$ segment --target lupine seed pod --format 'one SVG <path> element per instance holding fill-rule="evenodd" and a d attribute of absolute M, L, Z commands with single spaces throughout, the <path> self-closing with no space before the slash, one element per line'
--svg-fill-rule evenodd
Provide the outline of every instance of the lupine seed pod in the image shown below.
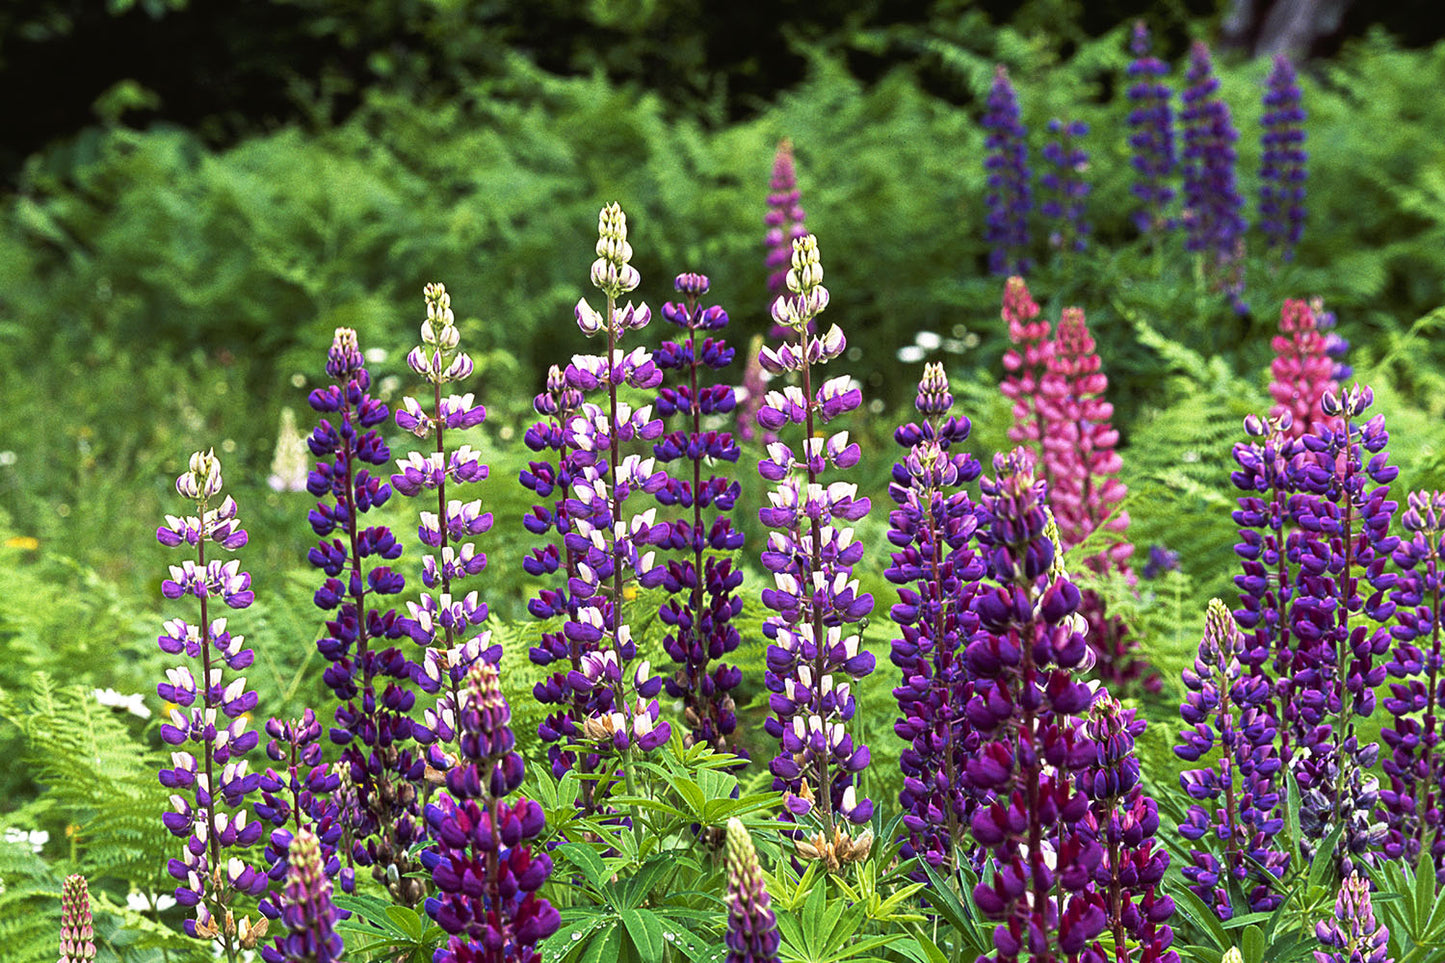
<path fill-rule="evenodd" d="M 1030 269 L 1028 219 L 1032 206 L 1031 172 L 1028 167 L 1027 129 L 1021 123 L 1017 96 L 1005 66 L 998 65 L 981 125 L 987 130 L 985 168 L 988 173 L 987 215 L 985 241 L 990 245 L 989 270 L 996 275 L 1026 275 Z"/>
<path fill-rule="evenodd" d="M 1242 214 L 1243 202 L 1236 185 L 1237 150 L 1238 134 L 1233 125 L 1228 105 L 1218 94 L 1219 85 L 1207 46 L 1201 40 L 1192 46 L 1180 120 L 1183 130 L 1184 223 L 1187 234 L 1186 249 L 1202 256 L 1205 272 L 1215 289 L 1229 295 L 1237 311 L 1248 312 L 1244 300 L 1244 232 L 1248 224 Z"/>
<path fill-rule="evenodd" d="M 1353 872 L 1342 886 L 1336 900 L 1333 917 L 1316 923 L 1315 934 L 1326 949 L 1314 951 L 1316 963 L 1390 963 L 1388 952 L 1389 931 L 1386 926 L 1377 923 L 1373 910 L 1368 879 Z"/>
<path fill-rule="evenodd" d="M 1306 161 L 1304 122 L 1306 118 L 1295 70 L 1287 56 L 1280 54 L 1275 57 L 1263 97 L 1259 207 L 1260 227 L 1266 238 L 1267 249 L 1287 262 L 1292 260 L 1303 231 L 1306 215 L 1305 201 Z"/>
<path fill-rule="evenodd" d="M 303 828 L 295 833 L 289 844 L 285 887 L 281 899 L 281 921 L 287 933 L 278 940 L 279 959 L 285 963 L 340 963 L 344 950 L 342 939 L 334 928 L 341 914 L 332 901 L 332 883 L 325 870 L 320 841 L 311 830 Z"/>
<path fill-rule="evenodd" d="M 95 945 L 87 879 L 81 874 L 66 876 L 62 889 L 62 916 L 58 963 L 89 963 L 95 959 L 97 951 Z"/>
<path fill-rule="evenodd" d="M 1164 80 L 1170 71 L 1168 65 L 1151 55 L 1148 29 L 1141 19 L 1134 26 L 1130 49 L 1136 58 L 1127 70 L 1132 81 L 1127 95 L 1132 106 L 1127 122 L 1130 129 L 1129 145 L 1132 151 L 1131 163 L 1138 177 L 1131 189 L 1142 205 L 1134 215 L 1134 222 L 1140 232 L 1155 238 L 1176 225 L 1168 210 L 1176 194 L 1172 185 L 1177 165 L 1173 111 L 1171 106 L 1172 90 Z"/>
<path fill-rule="evenodd" d="M 728 950 L 726 963 L 777 963 L 780 941 L 775 914 L 770 907 L 770 896 L 766 889 L 757 855 L 748 831 L 737 817 L 728 820 L 726 843 L 728 928 L 725 940 Z"/>

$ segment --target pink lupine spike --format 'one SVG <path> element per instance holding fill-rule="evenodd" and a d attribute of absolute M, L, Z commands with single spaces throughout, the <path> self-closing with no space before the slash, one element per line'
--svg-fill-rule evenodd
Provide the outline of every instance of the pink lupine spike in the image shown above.
<path fill-rule="evenodd" d="M 1271 364 L 1272 381 L 1269 390 L 1274 403 L 1270 411 L 1273 416 L 1291 415 L 1292 423 L 1287 430 L 1291 438 L 1301 438 L 1316 422 L 1323 422 L 1336 431 L 1340 425 L 1338 417 L 1328 417 L 1321 411 L 1321 401 L 1327 391 L 1338 394 L 1339 386 L 1334 379 L 1335 361 L 1329 354 L 1329 344 L 1324 333 L 1320 331 L 1315 314 L 1304 300 L 1286 300 L 1282 308 L 1279 333 L 1272 340 L 1275 357 Z"/>

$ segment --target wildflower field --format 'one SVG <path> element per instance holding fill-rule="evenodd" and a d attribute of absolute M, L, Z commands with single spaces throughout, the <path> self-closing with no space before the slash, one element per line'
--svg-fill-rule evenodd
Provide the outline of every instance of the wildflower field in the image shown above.
<path fill-rule="evenodd" d="M 308 116 L 221 143 L 176 123 L 143 123 L 144 92 L 108 93 L 98 122 L 25 158 L 0 200 L 0 754 L 0 961 L 517 963 L 1445 963 L 1445 162 L 1445 45 L 1407 48 L 1375 29 L 1322 58 L 1245 57 L 1212 44 L 1220 16 L 1038 25 L 1039 3 L 1008 23 L 944 3 L 923 24 L 855 19 L 835 33 L 787 32 L 799 77 L 748 107 L 704 83 L 667 98 L 619 65 L 653 56 L 644 28 L 608 22 L 617 57 L 555 70 L 512 46 L 485 59 L 366 61 L 382 82 L 337 97 L 293 79 Z M 421 34 L 490 50 L 487 32 L 435 5 Z"/>

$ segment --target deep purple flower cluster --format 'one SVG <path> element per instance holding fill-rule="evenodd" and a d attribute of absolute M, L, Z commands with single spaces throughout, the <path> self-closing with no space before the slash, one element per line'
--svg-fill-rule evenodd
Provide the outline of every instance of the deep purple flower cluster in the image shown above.
<path fill-rule="evenodd" d="M 740 637 L 732 621 L 742 610 L 742 598 L 735 593 L 744 578 L 730 556 L 743 546 L 743 533 L 734 529 L 728 516 L 740 493 L 740 483 L 721 476 L 703 474 L 703 466 L 717 461 L 736 463 L 741 452 L 729 432 L 703 428 L 704 418 L 733 412 L 736 395 L 727 383 L 703 385 L 698 377 L 703 369 L 722 370 L 732 362 L 735 351 L 720 338 L 700 333 L 721 331 L 729 317 L 720 306 L 701 307 L 700 297 L 708 291 L 708 278 L 697 274 L 681 274 L 674 282 L 684 301 L 664 304 L 662 317 L 686 332 L 686 342 L 665 341 L 653 358 L 660 370 L 677 372 L 677 384 L 660 388 L 655 408 L 663 420 L 678 415 L 683 425 L 662 436 L 653 446 L 659 463 L 683 462 L 684 477 L 668 478 L 655 497 L 665 506 L 691 509 L 691 517 L 676 518 L 661 546 L 681 555 L 667 563 L 661 584 L 673 597 L 662 604 L 658 615 L 669 628 L 662 645 L 680 668 L 664 682 L 669 696 L 681 700 L 690 735 L 686 739 L 726 752 L 737 722 L 731 692 L 742 681 L 739 668 L 718 661 L 738 647 Z M 709 525 L 704 510 L 710 507 L 717 512 Z"/>
<path fill-rule="evenodd" d="M 1090 800 L 1075 787 L 1074 774 L 1095 762 L 1097 751 L 1075 719 L 1093 700 L 1089 687 L 1072 676 L 1091 667 L 1092 657 L 1077 610 L 1082 597 L 1059 564 L 1057 530 L 1047 515 L 1045 484 L 1036 482 L 1024 450 L 994 457 L 995 477 L 981 482 L 979 538 L 992 584 L 982 587 L 973 604 L 981 626 L 966 650 L 967 663 L 976 678 L 974 695 L 964 709 L 968 722 L 985 737 L 980 749 L 968 762 L 966 776 L 974 791 L 992 798 L 972 816 L 974 841 L 992 853 L 993 878 L 976 886 L 974 900 L 987 917 L 998 920 L 990 962 L 1080 957 L 1105 927 L 1108 918 L 1089 888 L 1103 858 L 1103 847 L 1085 828 Z"/>
<path fill-rule="evenodd" d="M 889 611 L 902 636 L 892 643 L 891 660 L 902 672 L 902 683 L 893 690 L 901 712 L 893 730 L 907 743 L 900 760 L 905 782 L 900 797 L 907 836 L 900 853 L 904 859 L 916 857 L 949 872 L 961 862 L 956 851 L 977 802 L 962 774 L 979 747 L 979 737 L 960 710 L 972 695 L 972 678 L 962 652 L 979 625 L 971 606 L 974 590 L 986 570 L 970 543 L 978 524 L 974 505 L 961 486 L 977 479 L 982 469 L 972 456 L 955 448 L 967 438 L 972 426 L 966 417 L 949 414 L 954 402 L 942 364 L 926 366 L 915 403 L 923 421 L 904 425 L 895 432 L 895 440 L 907 450 L 904 459 L 895 465 L 889 492 L 897 506 L 890 515 L 889 541 L 896 547 L 884 576 L 899 586 L 899 602 Z"/>
<path fill-rule="evenodd" d="M 1306 215 L 1305 202 L 1306 161 L 1304 120 L 1306 116 L 1294 67 L 1284 54 L 1275 57 L 1263 97 L 1259 210 L 1261 231 L 1265 234 L 1267 249 L 1278 252 L 1283 261 L 1291 261 L 1303 231 Z"/>
<path fill-rule="evenodd" d="M 988 154 L 984 164 L 988 174 L 987 217 L 985 239 L 991 246 L 989 265 L 991 273 L 1001 275 L 1024 275 L 1030 270 L 1028 220 L 1032 205 L 1031 173 L 1028 167 L 1027 131 L 1021 122 L 1017 96 L 1004 66 L 998 65 L 982 122 L 987 134 L 985 144 Z"/>
<path fill-rule="evenodd" d="M 1047 126 L 1052 137 L 1044 146 L 1042 154 L 1048 166 L 1040 177 L 1040 186 L 1046 193 L 1040 209 L 1044 216 L 1053 220 L 1056 226 L 1050 230 L 1048 241 L 1053 249 L 1064 252 L 1085 250 L 1092 227 L 1085 219 L 1085 200 L 1090 192 L 1090 184 L 1082 177 L 1088 168 L 1088 155 L 1079 141 L 1088 133 L 1088 125 L 1080 121 L 1065 122 L 1054 118 Z"/>
<path fill-rule="evenodd" d="M 388 465 L 392 453 L 378 430 L 391 414 L 387 406 L 369 394 L 371 379 L 353 329 L 337 328 L 325 368 L 334 383 L 309 393 L 309 405 L 323 416 L 307 442 L 318 462 L 307 476 L 307 491 L 321 499 L 308 517 L 320 540 L 308 555 L 310 562 L 327 576 L 313 598 L 318 607 L 335 614 L 325 622 L 327 634 L 316 645 L 329 664 L 322 677 L 339 701 L 330 740 L 344 747 L 342 758 L 358 797 L 351 833 L 361 843 L 348 858 L 372 867 L 380 880 L 416 839 L 417 787 L 424 773 L 424 762 L 411 751 L 413 694 L 408 685 L 416 668 L 393 643 L 408 633 L 408 623 L 391 608 L 383 609 L 376 599 L 403 591 L 405 578 L 385 563 L 399 559 L 403 548 L 386 526 L 363 526 L 362 516 L 388 502 L 393 489 L 370 469 Z M 408 867 L 403 861 L 396 873 L 402 897 L 413 902 L 422 895 L 415 881 L 403 881 Z M 368 559 L 381 561 L 369 570 Z M 284 871 L 284 862 L 272 867 Z"/>
<path fill-rule="evenodd" d="M 1151 55 L 1149 33 L 1143 20 L 1134 25 L 1131 47 L 1136 59 L 1127 70 L 1133 81 L 1128 90 L 1128 98 L 1133 105 L 1127 122 L 1130 129 L 1129 144 L 1133 152 L 1131 162 L 1139 178 L 1131 190 L 1143 205 L 1134 215 L 1134 221 L 1141 233 L 1156 235 L 1173 227 L 1174 222 L 1167 212 L 1176 194 L 1171 184 L 1177 165 L 1173 111 L 1171 106 L 1172 90 L 1164 80 L 1170 71 L 1168 65 Z"/>
<path fill-rule="evenodd" d="M 1416 865 L 1426 840 L 1433 840 L 1430 856 L 1437 877 L 1445 868 L 1445 819 L 1445 750 L 1442 746 L 1441 714 L 1445 699 L 1445 655 L 1441 609 L 1445 596 L 1445 493 L 1418 491 L 1409 494 L 1401 523 L 1405 533 L 1392 555 L 1401 572 L 1390 599 L 1395 605 L 1394 647 L 1386 669 L 1395 680 L 1384 703 L 1394 722 L 1380 734 L 1391 754 L 1382 764 L 1391 786 L 1380 794 L 1390 832 L 1383 851 L 1387 859 L 1404 858 Z"/>
<path fill-rule="evenodd" d="M 1316 923 L 1316 936 L 1326 949 L 1314 951 L 1316 963 L 1389 963 L 1388 950 L 1389 930 L 1382 924 L 1377 924 L 1372 905 L 1369 880 L 1354 872 L 1344 883 L 1337 897 L 1333 918 Z"/>
<path fill-rule="evenodd" d="M 185 931 L 196 938 L 218 940 L 229 954 L 238 945 L 235 921 L 226 917 L 237 894 L 257 896 L 266 889 L 266 876 L 236 857 L 226 858 L 226 849 L 247 849 L 261 838 L 263 823 L 249 819 L 245 798 L 259 786 L 260 775 L 248 772 L 247 754 L 259 743 L 259 733 L 247 729 L 258 695 L 247 689 L 244 675 L 227 681 L 224 670 L 240 673 L 253 663 L 254 651 L 242 647 L 243 637 L 230 635 L 225 617 L 213 618 L 211 603 L 218 600 L 231 609 L 244 609 L 254 602 L 249 575 L 239 569 L 239 560 L 207 560 L 206 551 L 211 544 L 232 552 L 247 544 L 247 535 L 238 522 L 236 502 L 227 495 L 215 509 L 209 506 L 222 490 L 221 467 L 213 452 L 196 452 L 176 482 L 177 492 L 195 505 L 195 516 L 168 516 L 156 539 L 168 547 L 191 546 L 196 556 L 170 568 L 170 577 L 162 583 L 162 593 L 171 601 L 191 595 L 199 602 L 199 621 L 195 626 L 179 618 L 168 621 L 157 643 L 163 652 L 193 660 L 196 671 L 185 664 L 167 670 L 167 681 L 157 686 L 158 695 L 171 707 L 159 734 L 171 749 L 171 767 L 159 771 L 160 783 L 172 793 L 162 822 L 173 835 L 187 841 L 181 859 L 170 859 L 167 871 L 179 882 L 174 895 L 181 905 L 195 908 L 195 918 L 185 921 Z"/>
<path fill-rule="evenodd" d="M 1216 287 L 1231 296 L 1237 310 L 1248 310 L 1242 300 L 1244 287 L 1243 268 L 1244 234 L 1247 224 L 1243 216 L 1243 201 L 1236 186 L 1237 136 L 1227 103 L 1218 95 L 1219 81 L 1215 75 L 1209 51 L 1204 42 L 1196 42 L 1192 48 L 1180 119 L 1183 129 L 1184 221 L 1187 233 L 1186 249 L 1203 255 L 1206 273 Z"/>
<path fill-rule="evenodd" d="M 825 438 L 820 428 L 861 405 L 861 391 L 844 375 L 813 386 L 813 368 L 843 355 L 847 340 L 835 324 L 822 336 L 810 333 L 810 326 L 829 303 L 815 237 L 809 235 L 796 242 L 787 282 L 790 293 L 774 301 L 773 319 L 792 330 L 792 339 L 778 348 L 764 347 L 761 361 L 773 374 L 796 373 L 801 382 L 768 394 L 758 423 L 767 430 L 802 429 L 800 443 L 773 442 L 758 465 L 761 476 L 778 487 L 768 493 L 769 506 L 760 510 L 760 520 L 772 530 L 760 559 L 773 578 L 775 587 L 763 590 L 762 602 L 774 612 L 763 624 L 769 640 L 765 683 L 771 694 L 766 730 L 782 747 L 770 766 L 775 788 L 783 790 L 785 808 L 796 818 L 816 810 L 826 836 L 837 830 L 837 816 L 854 823 L 866 823 L 874 810 L 871 800 L 856 798 L 855 775 L 867 766 L 871 754 L 845 731 L 857 708 L 851 684 L 872 672 L 875 662 L 854 626 L 872 611 L 873 596 L 860 593 L 850 573 L 864 551 L 847 524 L 865 517 L 872 504 L 851 483 L 821 481 L 826 469 L 846 470 L 856 465 L 862 452 L 843 430 Z"/>
<path fill-rule="evenodd" d="M 757 854 L 748 831 L 740 820 L 735 817 L 728 821 L 726 842 L 728 929 L 725 939 L 728 951 L 725 963 L 777 963 L 780 941 L 775 914 L 771 909 L 771 900 L 765 886 Z"/>
<path fill-rule="evenodd" d="M 342 915 L 332 902 L 332 883 L 326 871 L 321 842 L 310 828 L 302 828 L 295 833 L 288 846 L 289 865 L 285 874 L 285 885 L 281 898 L 280 919 L 286 931 L 276 942 L 273 955 L 262 953 L 267 960 L 283 963 L 340 963 L 345 946 L 334 927 Z"/>
<path fill-rule="evenodd" d="M 1149 546 L 1145 564 L 1139 573 L 1140 577 L 1146 580 L 1154 580 L 1162 577 L 1167 572 L 1180 570 L 1180 554 L 1164 545 L 1156 543 Z"/>
<path fill-rule="evenodd" d="M 447 791 L 426 808 L 425 816 L 434 845 L 421 856 L 440 894 L 426 899 L 425 910 L 451 937 L 433 958 L 438 963 L 536 963 L 536 945 L 557 930 L 561 916 L 537 891 L 550 874 L 552 863 L 546 853 L 533 853 L 528 843 L 544 829 L 544 814 L 539 804 L 521 797 L 509 804 L 505 799 L 521 785 L 525 771 L 510 726 L 511 715 L 494 664 L 477 662 L 466 677 L 458 719 L 457 762 L 446 774 Z"/>
<path fill-rule="evenodd" d="M 1193 891 L 1227 921 L 1240 910 L 1230 899 L 1237 886 L 1248 903 L 1247 911 L 1269 912 L 1281 903 L 1280 883 L 1291 855 L 1273 849 L 1271 841 L 1284 825 L 1275 780 L 1282 766 L 1274 746 L 1277 728 L 1269 714 L 1270 682 L 1263 675 L 1249 674 L 1240 658 L 1250 645 L 1224 603 L 1214 598 L 1209 605 L 1204 633 L 1193 668 L 1184 670 L 1183 681 L 1188 693 L 1180 711 L 1189 727 L 1181 733 L 1182 742 L 1173 750 L 1182 759 L 1196 764 L 1219 747 L 1218 760 L 1207 767 L 1183 772 L 1180 781 L 1185 793 L 1195 802 L 1178 831 L 1185 838 L 1202 846 L 1190 852 L 1190 865 L 1181 870 Z"/>

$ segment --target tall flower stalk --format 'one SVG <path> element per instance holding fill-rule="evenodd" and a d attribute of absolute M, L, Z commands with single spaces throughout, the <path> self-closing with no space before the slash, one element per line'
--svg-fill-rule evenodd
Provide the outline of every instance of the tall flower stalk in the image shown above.
<path fill-rule="evenodd" d="M 733 816 L 727 824 L 726 842 L 728 929 L 725 939 L 728 951 L 725 963 L 777 963 L 780 944 L 777 922 L 752 840 L 742 821 Z"/>
<path fill-rule="evenodd" d="M 1090 192 L 1090 184 L 1082 177 L 1088 169 L 1088 154 L 1081 142 L 1088 132 L 1088 125 L 1081 121 L 1065 121 L 1054 119 L 1048 123 L 1048 130 L 1052 137 L 1045 145 L 1042 152 L 1045 162 L 1049 165 L 1040 177 L 1040 185 L 1045 193 L 1040 212 L 1054 223 L 1048 236 L 1050 248 L 1065 254 L 1085 251 L 1091 226 L 1085 218 L 1085 200 Z"/>
<path fill-rule="evenodd" d="M 1219 85 L 1207 46 L 1201 41 L 1192 46 L 1180 120 L 1183 128 L 1184 221 L 1187 233 L 1187 249 L 1201 256 L 1204 274 L 1214 288 L 1230 296 L 1237 311 L 1248 310 L 1242 299 L 1244 288 L 1244 234 L 1247 224 L 1243 216 L 1243 200 L 1236 187 L 1237 135 L 1227 103 L 1218 94 Z"/>
<path fill-rule="evenodd" d="M 1325 949 L 1314 951 L 1316 963 L 1389 963 L 1388 947 L 1389 931 L 1383 924 L 1378 924 L 1372 907 L 1370 881 L 1354 872 L 1344 883 L 1337 897 L 1333 917 L 1316 924 L 1315 933 Z"/>
<path fill-rule="evenodd" d="M 62 916 L 58 963 L 90 963 L 96 958 L 96 950 L 87 879 L 84 875 L 69 875 L 64 881 L 62 889 Z"/>
<path fill-rule="evenodd" d="M 1171 89 L 1164 79 L 1169 75 L 1169 66 L 1151 54 L 1149 31 L 1143 21 L 1137 21 L 1133 30 L 1131 49 L 1136 58 L 1127 70 L 1132 81 L 1127 91 L 1132 107 L 1127 122 L 1130 129 L 1129 144 L 1132 151 L 1131 163 L 1138 178 L 1131 190 L 1142 206 L 1134 215 L 1135 226 L 1155 244 L 1161 235 L 1175 226 L 1168 212 L 1176 193 L 1172 184 L 1178 161 L 1176 151 Z"/>
<path fill-rule="evenodd" d="M 287 963 L 340 963 L 344 950 L 343 941 L 334 926 L 342 915 L 332 902 L 332 883 L 326 870 L 321 841 L 311 829 L 304 828 L 297 831 L 289 846 L 289 860 L 281 902 L 281 920 L 286 932 L 277 942 L 274 959 Z"/>
<path fill-rule="evenodd" d="M 804 211 L 800 204 L 801 194 L 797 184 L 796 166 L 792 141 L 786 137 L 778 143 L 774 159 L 765 219 L 766 233 L 764 243 L 767 248 L 766 265 L 769 270 L 768 289 L 770 297 L 775 297 L 785 292 L 787 273 L 790 265 L 793 242 L 807 234 Z M 774 338 L 785 337 L 788 333 L 786 328 L 777 325 L 771 333 Z"/>
<path fill-rule="evenodd" d="M 1292 260 L 1303 231 L 1306 216 L 1305 199 L 1307 178 L 1304 123 L 1306 116 L 1294 67 L 1286 56 L 1282 54 L 1276 57 L 1267 80 L 1263 101 L 1259 203 L 1260 227 L 1265 236 L 1267 249 L 1286 262 Z"/>
<path fill-rule="evenodd" d="M 988 186 L 985 240 L 990 246 L 989 270 L 999 275 L 1025 275 L 1030 270 L 1028 217 L 1032 207 L 1032 177 L 1028 164 L 1027 129 L 1022 125 L 1017 95 L 1004 66 L 998 65 L 981 124 L 987 132 L 985 142 L 987 153 L 985 165 Z"/>
<path fill-rule="evenodd" d="M 771 308 L 774 321 L 791 329 L 791 339 L 780 347 L 763 349 L 762 362 L 773 373 L 795 372 L 799 383 L 768 394 L 758 422 L 767 430 L 802 429 L 799 443 L 774 442 L 758 465 L 762 477 L 777 484 L 759 518 L 772 530 L 760 560 L 774 578 L 774 588 L 763 590 L 762 603 L 773 611 L 763 626 L 769 640 L 765 681 L 771 695 L 766 731 L 782 745 L 770 766 L 775 788 L 783 791 L 785 807 L 794 818 L 812 813 L 822 825 L 824 842 L 837 848 L 840 820 L 862 824 L 872 816 L 872 800 L 857 798 L 854 781 L 870 760 L 868 747 L 856 744 L 845 728 L 857 710 L 851 685 L 874 670 L 874 656 L 862 647 L 855 625 L 873 609 L 873 596 L 859 593 L 850 571 L 864 552 L 847 523 L 861 520 L 871 508 L 869 499 L 858 497 L 855 483 L 822 481 L 825 471 L 849 469 L 858 463 L 861 448 L 843 431 L 824 438 L 820 428 L 861 405 L 861 393 L 845 375 L 814 385 L 814 366 L 829 363 L 846 351 L 846 339 L 836 324 L 820 337 L 810 327 L 829 303 L 815 237 L 809 235 L 795 242 L 787 283 L 790 294 L 778 297 Z"/>
<path fill-rule="evenodd" d="M 742 570 L 734 568 L 732 556 L 743 544 L 743 533 L 734 529 L 728 516 L 740 493 L 739 482 L 704 473 L 704 467 L 717 461 L 735 463 L 741 454 L 729 431 L 704 430 L 704 418 L 732 413 L 735 403 L 733 388 L 725 383 L 704 384 L 700 377 L 705 370 L 721 371 L 731 363 L 735 352 L 720 338 L 707 334 L 725 328 L 729 317 L 720 306 L 702 307 L 700 300 L 710 287 L 706 276 L 690 273 L 677 276 L 674 287 L 684 300 L 663 305 L 662 317 L 685 332 L 684 342 L 665 341 L 654 358 L 660 370 L 676 372 L 676 384 L 660 388 L 655 410 L 665 419 L 675 416 L 683 423 L 654 443 L 654 453 L 661 464 L 682 462 L 682 477 L 669 478 L 655 496 L 664 505 L 692 512 L 672 522 L 664 547 L 680 555 L 667 563 L 661 586 L 673 596 L 662 604 L 658 615 L 669 628 L 662 644 L 679 668 L 664 682 L 669 696 L 681 700 L 689 732 L 686 740 L 726 752 L 737 721 L 731 692 L 742 681 L 740 669 L 719 661 L 738 647 L 740 636 L 732 621 L 742 610 L 742 598 L 735 593 L 742 582 Z M 710 524 L 704 511 L 714 510 Z"/>
<path fill-rule="evenodd" d="M 1330 428 L 1339 429 L 1339 418 L 1325 415 L 1320 405 L 1326 393 L 1338 393 L 1339 387 L 1335 379 L 1336 361 L 1331 357 L 1326 333 L 1320 330 L 1315 313 L 1303 300 L 1286 300 L 1283 304 L 1278 334 L 1271 341 L 1275 356 L 1271 363 L 1270 395 L 1275 402 L 1270 412 L 1277 417 L 1289 415 L 1288 429 L 1294 438 L 1302 438 L 1318 422 L 1325 421 Z"/>
<path fill-rule="evenodd" d="M 1000 391 L 1012 404 L 1013 421 L 1008 430 L 1008 440 L 1029 450 L 1041 477 L 1048 481 L 1047 465 L 1039 465 L 1037 461 L 1046 433 L 1043 413 L 1038 404 L 1042 382 L 1054 344 L 1050 337 L 1051 323 L 1040 317 L 1041 311 L 1021 277 L 1010 277 L 1006 282 L 1001 313 L 1012 345 L 1003 356 L 1004 375 L 1000 383 Z"/>
<path fill-rule="evenodd" d="M 177 492 L 194 506 L 194 516 L 166 516 L 166 524 L 157 530 L 157 540 L 167 547 L 188 546 L 196 555 L 170 568 L 170 577 L 162 582 L 163 596 L 174 601 L 189 596 L 198 601 L 199 621 L 194 625 L 180 618 L 168 621 L 157 643 L 167 655 L 185 656 L 189 661 L 167 671 L 167 681 L 156 688 L 161 699 L 175 705 L 161 729 L 162 740 L 173 748 L 170 768 L 160 770 L 160 783 L 173 793 L 163 821 L 169 832 L 187 842 L 180 859 L 170 859 L 167 871 L 179 882 L 174 894 L 178 903 L 194 909 L 195 917 L 184 922 L 187 935 L 217 943 L 229 963 L 236 963 L 240 950 L 252 948 L 266 928 L 235 917 L 236 898 L 259 896 L 266 888 L 266 876 L 227 850 L 246 850 L 261 838 L 263 823 L 249 819 L 246 798 L 259 786 L 260 775 L 249 772 L 246 756 L 259 742 L 259 732 L 247 728 L 258 697 L 247 689 L 244 675 L 227 680 L 225 672 L 240 673 L 252 664 L 255 654 L 227 630 L 226 617 L 215 617 L 213 601 L 237 611 L 253 603 L 250 575 L 242 571 L 238 560 L 207 559 L 208 547 L 231 553 L 246 545 L 247 535 L 237 519 L 237 505 L 229 495 L 216 504 L 223 482 L 219 460 L 210 451 L 194 453 L 176 483 Z"/>

